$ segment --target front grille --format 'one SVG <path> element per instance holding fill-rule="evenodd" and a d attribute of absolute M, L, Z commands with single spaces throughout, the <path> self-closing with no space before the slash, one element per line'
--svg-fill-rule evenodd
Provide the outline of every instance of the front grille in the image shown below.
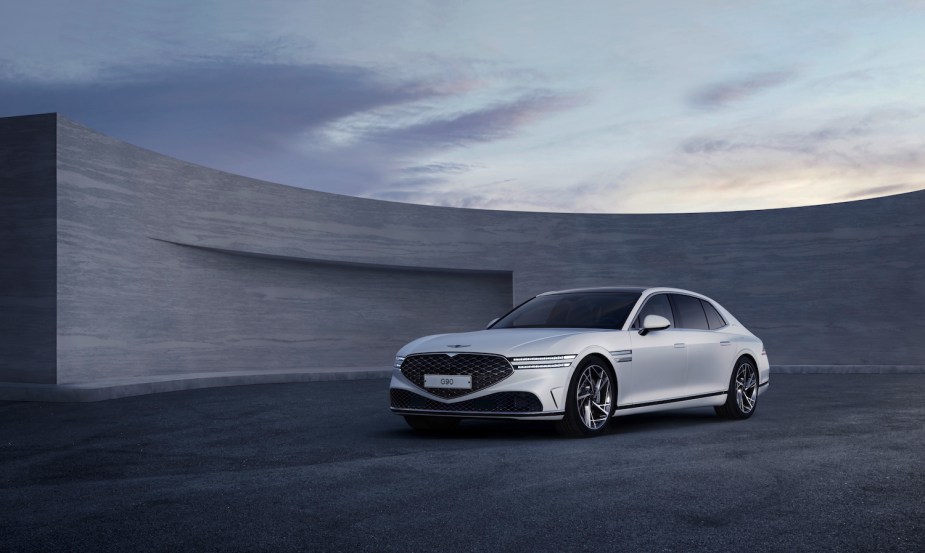
<path fill-rule="evenodd" d="M 455 398 L 478 391 L 495 384 L 512 375 L 514 371 L 509 362 L 504 357 L 491 355 L 459 353 L 451 356 L 446 354 L 425 354 L 408 356 L 401 365 L 401 372 L 406 378 L 419 387 L 434 395 L 449 399 Z M 437 375 L 468 375 L 472 377 L 472 389 L 433 389 L 424 387 L 424 374 Z"/>
<path fill-rule="evenodd" d="M 477 398 L 454 403 L 445 403 L 427 398 L 407 390 L 397 389 L 390 389 L 391 407 L 397 409 L 408 409 L 432 411 L 444 411 L 478 413 L 530 413 L 541 412 L 543 408 L 541 403 L 537 396 L 528 392 L 500 392 Z"/>

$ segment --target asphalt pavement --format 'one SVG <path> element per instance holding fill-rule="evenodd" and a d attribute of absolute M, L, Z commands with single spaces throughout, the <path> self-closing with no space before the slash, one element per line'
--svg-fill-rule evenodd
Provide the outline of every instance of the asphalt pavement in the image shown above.
<path fill-rule="evenodd" d="M 454 432 L 437 436 L 416 434 L 388 410 L 386 380 L 255 385 L 174 392 L 91 403 L 0 402 L 0 551 L 399 551 L 590 551 L 925 551 L 925 375 L 774 375 L 751 420 L 732 422 L 716 418 L 710 408 L 617 418 L 613 431 L 596 439 L 560 439 L 549 423 L 467 420 Z"/>

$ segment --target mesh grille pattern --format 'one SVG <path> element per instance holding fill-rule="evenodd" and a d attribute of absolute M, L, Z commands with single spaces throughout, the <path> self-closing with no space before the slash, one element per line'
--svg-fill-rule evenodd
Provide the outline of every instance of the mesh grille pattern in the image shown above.
<path fill-rule="evenodd" d="M 410 409 L 434 411 L 497 413 L 528 413 L 539 412 L 543 410 L 541 402 L 534 394 L 527 392 L 501 392 L 474 399 L 453 403 L 444 403 L 421 396 L 407 390 L 397 389 L 390 389 L 391 407 L 398 409 Z"/>
<path fill-rule="evenodd" d="M 424 389 L 424 375 L 468 375 L 472 377 L 472 389 L 435 389 L 425 388 L 430 394 L 449 399 L 455 398 L 478 391 L 495 384 L 512 375 L 514 371 L 509 362 L 503 357 L 491 355 L 473 354 L 461 354 L 451 356 L 444 354 L 433 354 L 413 355 L 406 358 L 401 366 L 402 374 L 418 387 Z"/>

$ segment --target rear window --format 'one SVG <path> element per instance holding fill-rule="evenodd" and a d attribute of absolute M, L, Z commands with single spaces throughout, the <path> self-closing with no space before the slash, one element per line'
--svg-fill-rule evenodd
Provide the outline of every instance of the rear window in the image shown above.
<path fill-rule="evenodd" d="M 676 294 L 672 294 L 672 299 L 678 315 L 677 327 L 690 329 L 709 330 L 707 318 L 700 300 L 691 296 Z"/>
<path fill-rule="evenodd" d="M 710 302 L 701 299 L 702 306 L 705 312 L 710 330 L 721 328 L 727 324 L 723 318 Z"/>

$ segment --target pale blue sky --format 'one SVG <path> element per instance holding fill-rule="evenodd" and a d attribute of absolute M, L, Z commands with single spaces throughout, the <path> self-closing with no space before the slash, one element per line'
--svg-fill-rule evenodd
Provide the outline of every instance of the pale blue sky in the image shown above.
<path fill-rule="evenodd" d="M 841 1 L 451 2 L 115 1 L 33 1 L 0 7 L 0 116 L 53 111 L 130 142 L 192 162 L 291 185 L 360 196 L 430 204 L 501 209 L 594 212 L 669 212 L 757 209 L 843 201 L 925 188 L 925 1 Z"/>

